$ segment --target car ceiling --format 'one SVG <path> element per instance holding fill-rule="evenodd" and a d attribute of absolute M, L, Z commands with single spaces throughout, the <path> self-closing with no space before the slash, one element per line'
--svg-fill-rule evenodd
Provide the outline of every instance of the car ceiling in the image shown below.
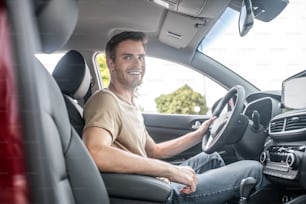
<path fill-rule="evenodd" d="M 70 39 L 63 48 L 65 50 L 72 49 L 76 49 L 82 52 L 94 52 L 103 50 L 108 39 L 114 34 L 124 30 L 144 31 L 148 36 L 148 55 L 167 59 L 171 59 L 178 56 L 182 57 L 182 62 L 185 63 L 191 60 L 197 46 L 201 40 L 208 32 L 225 9 L 231 2 L 230 0 L 195 0 L 198 1 L 204 1 L 205 5 L 202 9 L 201 14 L 196 17 L 190 16 L 166 9 L 156 4 L 149 0 L 83 0 L 79 0 L 79 18 L 75 29 Z M 179 35 L 179 38 L 171 35 Z"/>

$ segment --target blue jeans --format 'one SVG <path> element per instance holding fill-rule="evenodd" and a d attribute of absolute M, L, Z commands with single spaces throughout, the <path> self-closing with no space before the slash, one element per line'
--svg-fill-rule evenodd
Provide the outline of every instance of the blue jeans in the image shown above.
<path fill-rule="evenodd" d="M 176 203 L 190 204 L 188 203 L 197 204 L 206 204 L 223 203 L 235 197 L 239 198 L 240 184 L 241 180 L 250 176 L 254 177 L 257 181 L 256 189 L 261 188 L 265 183 L 262 172 L 262 166 L 259 162 L 248 160 L 240 161 L 227 165 L 225 165 L 223 160 L 218 153 L 208 154 L 203 152 L 189 159 L 180 165 L 192 167 L 198 176 L 198 184 L 195 192 L 191 194 L 181 194 L 180 190 L 184 185 L 172 182 L 171 184 L 172 192 L 169 198 L 169 203 L 178 204 Z"/>

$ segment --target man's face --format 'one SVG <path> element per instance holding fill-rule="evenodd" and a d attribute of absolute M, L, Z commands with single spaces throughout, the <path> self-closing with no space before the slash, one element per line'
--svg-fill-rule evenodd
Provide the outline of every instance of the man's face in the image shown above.
<path fill-rule="evenodd" d="M 127 41 L 123 41 L 117 46 L 115 60 L 110 60 L 109 64 L 109 68 L 111 73 L 111 79 L 113 82 L 118 83 L 124 87 L 124 88 L 133 89 L 140 85 L 142 81 L 145 71 L 145 51 L 142 42 L 130 40 L 125 40 Z"/>

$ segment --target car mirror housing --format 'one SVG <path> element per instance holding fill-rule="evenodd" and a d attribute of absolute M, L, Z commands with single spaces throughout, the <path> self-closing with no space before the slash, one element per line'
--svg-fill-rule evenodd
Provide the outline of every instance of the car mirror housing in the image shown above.
<path fill-rule="evenodd" d="M 245 36 L 250 30 L 253 26 L 254 22 L 254 15 L 252 7 L 252 3 L 251 0 L 243 0 L 241 6 L 240 12 L 238 25 L 239 29 L 239 33 L 241 37 Z"/>

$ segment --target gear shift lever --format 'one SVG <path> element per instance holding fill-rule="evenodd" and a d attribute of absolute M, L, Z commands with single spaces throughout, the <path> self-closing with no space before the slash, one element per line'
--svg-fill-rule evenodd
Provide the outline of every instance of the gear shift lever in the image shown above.
<path fill-rule="evenodd" d="M 244 179 L 243 179 L 240 184 L 240 199 L 239 204 L 247 204 L 247 199 L 248 201 L 251 192 L 254 187 L 255 187 L 256 183 L 256 179 L 252 177 L 248 177 Z"/>

